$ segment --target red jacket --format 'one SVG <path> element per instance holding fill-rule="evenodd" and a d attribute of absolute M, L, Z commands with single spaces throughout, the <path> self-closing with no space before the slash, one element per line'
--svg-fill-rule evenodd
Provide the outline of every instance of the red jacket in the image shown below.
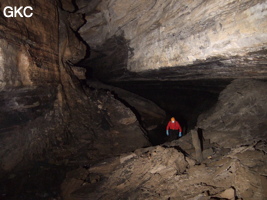
<path fill-rule="evenodd" d="M 179 130 L 179 132 L 182 132 L 182 130 L 180 125 L 176 120 L 173 124 L 170 120 L 166 128 L 166 130 L 172 129 L 173 130 Z"/>

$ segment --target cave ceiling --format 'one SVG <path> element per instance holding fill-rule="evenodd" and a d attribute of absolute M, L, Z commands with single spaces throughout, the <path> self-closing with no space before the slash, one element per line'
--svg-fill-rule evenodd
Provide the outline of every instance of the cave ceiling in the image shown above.
<path fill-rule="evenodd" d="M 267 75 L 267 0 L 254 0 L 236 1 L 228 0 L 223 2 L 218 0 L 212 1 L 188 1 L 183 0 L 177 1 L 166 0 L 130 1 L 110 0 L 106 1 L 96 0 L 90 1 L 78 0 L 76 4 L 79 8 L 78 13 L 84 14 L 86 22 L 79 30 L 81 37 L 90 46 L 90 56 L 77 64 L 88 69 L 88 76 L 94 76 L 107 82 L 146 80 L 158 80 L 162 81 L 169 80 L 224 79 L 247 78 L 256 78 L 265 79 Z"/>

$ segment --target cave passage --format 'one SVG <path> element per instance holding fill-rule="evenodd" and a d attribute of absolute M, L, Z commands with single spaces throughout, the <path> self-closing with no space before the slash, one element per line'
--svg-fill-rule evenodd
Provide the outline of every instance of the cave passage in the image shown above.
<path fill-rule="evenodd" d="M 251 200 L 267 199 L 267 105 L 267 56 L 267 0 L 235 1 L 187 1 L 159 0 L 155 1 L 85 0 L 53 0 L 47 1 L 27 0 L 1 0 L 0 9 L 4 13 L 6 8 L 14 8 L 14 18 L 4 15 L 0 15 L 0 200 L 62 200 L 151 199 L 155 200 L 168 199 L 237 199 Z M 171 117 L 175 117 L 182 127 L 183 137 L 170 142 L 166 134 L 166 126 Z M 31 7 L 31 17 L 16 16 L 23 8 Z"/>
<path fill-rule="evenodd" d="M 115 86 L 121 88 L 141 96 L 152 101 L 153 102 L 166 112 L 166 117 L 162 123 L 157 125 L 159 126 L 155 130 L 148 131 L 148 135 L 150 142 L 154 145 L 162 144 L 166 141 L 165 130 L 168 122 L 172 116 L 176 118 L 179 122 L 183 130 L 183 135 L 186 135 L 190 130 L 196 126 L 198 116 L 205 111 L 212 107 L 217 102 L 220 92 L 229 84 L 231 80 L 225 79 L 212 79 L 210 80 L 197 80 L 175 81 L 133 81 L 115 82 L 109 83 Z"/>

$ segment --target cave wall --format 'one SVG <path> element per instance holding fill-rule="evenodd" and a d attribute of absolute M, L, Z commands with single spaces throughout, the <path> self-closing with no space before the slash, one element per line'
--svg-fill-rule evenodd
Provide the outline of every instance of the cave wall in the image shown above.
<path fill-rule="evenodd" d="M 225 147 L 232 147 L 241 143 L 246 143 L 258 140 L 258 141 L 266 139 L 267 131 L 267 105 L 266 107 L 267 94 L 266 90 L 267 82 L 258 80 L 248 79 L 238 79 L 231 82 L 220 94 L 217 103 L 211 108 L 208 111 L 204 112 L 199 116 L 197 126 L 203 130 L 205 138 L 208 139 Z"/>
<path fill-rule="evenodd" d="M 46 4 L 36 1 L 32 4 L 31 1 L 23 0 L 17 1 L 1 1 L 1 16 L 0 20 L 1 32 L 1 82 L 0 89 L 3 90 L 16 87 L 25 86 L 42 86 L 50 84 L 59 84 L 58 63 L 58 15 L 55 1 L 48 0 Z M 33 14 L 34 17 L 30 18 L 23 17 L 9 18 L 4 17 L 2 12 L 5 6 L 13 6 L 16 5 L 27 6 L 31 5 L 34 7 Z M 47 20 L 53 21 L 56 23 L 47 23 Z"/>
<path fill-rule="evenodd" d="M 80 165 L 118 153 L 130 151 L 139 147 L 149 145 L 148 141 L 139 125 L 136 117 L 131 110 L 121 103 L 117 101 L 113 95 L 82 86 L 80 81 L 75 75 L 72 69 L 73 63 L 77 62 L 86 55 L 86 45 L 78 39 L 75 32 L 83 22 L 82 16 L 71 13 L 75 7 L 70 1 L 63 4 L 58 1 L 30 1 L 26 0 L 14 1 L 1 1 L 0 32 L 0 110 L 0 136 L 1 140 L 0 161 L 0 177 L 8 171 L 21 168 L 30 161 L 45 160 L 53 164 Z M 31 18 L 20 17 L 12 18 L 7 18 L 2 15 L 3 7 L 8 6 L 33 6 L 33 14 Z M 102 98 L 110 100 L 103 112 Z M 112 121 L 107 121 L 110 117 Z"/>
<path fill-rule="evenodd" d="M 87 64 L 93 68 L 95 65 L 102 67 L 103 71 L 107 71 L 111 73 L 118 68 L 126 69 L 132 72 L 143 72 L 149 70 L 167 68 L 174 68 L 171 70 L 179 79 L 202 78 L 210 78 L 211 73 L 213 78 L 261 77 L 266 76 L 266 57 L 267 29 L 266 11 L 267 3 L 265 0 L 255 0 L 235 1 L 231 0 L 223 1 L 216 0 L 189 1 L 156 0 L 142 1 L 121 1 L 117 0 L 101 1 L 92 1 L 86 6 L 82 0 L 76 2 L 80 9 L 78 12 L 85 13 L 86 24 L 80 28 L 79 32 L 85 41 L 90 45 L 92 54 L 91 58 Z M 114 37 L 123 37 L 128 54 L 115 54 L 107 43 Z M 122 45 L 115 41 L 113 51 L 119 49 Z M 155 72 L 155 75 L 164 78 L 164 74 Z M 116 78 L 124 78 L 123 74 Z M 102 54 L 97 53 L 101 49 Z M 174 78 L 169 73 L 169 77 Z M 113 59 L 114 63 L 109 60 Z M 112 54 L 112 58 L 108 57 Z"/>
<path fill-rule="evenodd" d="M 58 39 L 58 13 L 55 1 L 45 1 L 47 2 L 21 0 L 19 1 L 1 1 L 0 34 L 1 39 L 0 46 L 0 87 L 1 103 L 0 108 L 1 112 L 0 116 L 1 126 L 1 149 L 0 153 L 1 161 L 1 169 L 6 170 L 12 169 L 24 159 L 30 159 L 37 154 L 41 154 L 43 150 L 57 134 L 62 133 L 56 131 L 57 127 L 63 122 L 60 116 L 60 102 L 58 98 L 58 92 L 57 88 L 60 83 L 59 69 L 58 64 L 59 58 L 58 54 L 59 50 Z M 13 18 L 7 18 L 2 15 L 3 8 L 6 6 L 13 6 L 15 5 L 27 6 L 31 5 L 34 9 L 32 18 L 19 17 Z M 47 21 L 52 21 L 55 23 L 47 23 Z"/>

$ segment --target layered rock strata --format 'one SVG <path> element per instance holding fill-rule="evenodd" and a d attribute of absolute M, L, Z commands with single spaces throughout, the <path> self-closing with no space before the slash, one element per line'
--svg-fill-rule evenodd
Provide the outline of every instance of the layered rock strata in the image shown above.
<path fill-rule="evenodd" d="M 61 109 L 62 103 L 60 97 L 60 77 L 58 65 L 59 61 L 58 30 L 58 12 L 57 7 L 54 1 L 48 1 L 45 3 L 36 2 L 32 4 L 28 1 L 1 1 L 1 13 L 5 6 L 27 6 L 31 5 L 33 8 L 33 14 L 32 18 L 19 17 L 13 18 L 0 17 L 0 33 L 1 37 L 0 48 L 0 83 L 1 103 L 0 107 L 1 113 L 1 150 L 0 154 L 1 160 L 1 169 L 8 170 L 12 169 L 22 161 L 30 159 L 36 154 L 40 155 L 54 137 L 61 133 L 58 129 L 62 124 Z M 48 20 L 55 23 L 47 23 Z"/>
<path fill-rule="evenodd" d="M 76 2 L 80 8 L 79 12 L 86 14 L 86 24 L 78 31 L 91 48 L 91 57 L 84 65 L 90 66 L 103 76 L 108 73 L 115 72 L 113 77 L 104 77 L 113 81 L 120 79 L 139 78 L 140 72 L 157 69 L 167 69 L 162 72 L 168 72 L 169 67 L 171 72 L 165 78 L 164 74 L 153 71 L 149 74 L 144 74 L 144 78 L 150 75 L 151 80 L 156 74 L 162 79 L 166 78 L 181 79 L 215 78 L 260 77 L 266 77 L 267 72 L 266 68 L 267 22 L 266 18 L 267 14 L 266 8 L 267 4 L 265 0 L 258 1 L 254 0 L 238 1 L 229 0 L 225 1 L 174 1 L 170 0 L 128 1 L 92 1 L 87 5 L 81 0 Z M 128 70 L 132 72 L 138 72 L 137 77 L 126 73 Z M 120 49 L 124 49 L 127 53 L 123 51 L 119 53 Z"/>
<path fill-rule="evenodd" d="M 1 139 L 0 162 L 0 168 L 1 176 L 7 172 L 30 160 L 42 160 L 46 159 L 51 163 L 57 164 L 76 165 L 86 163 L 116 154 L 133 150 L 138 147 L 150 145 L 148 141 L 140 127 L 136 117 L 131 110 L 115 99 L 111 94 L 82 87 L 80 82 L 74 74 L 72 67 L 73 63 L 77 62 L 85 56 L 86 46 L 76 36 L 75 32 L 83 21 L 82 18 L 75 26 L 70 19 L 72 14 L 61 9 L 59 3 L 51 0 L 43 2 L 22 1 L 1 1 L 1 13 L 5 6 L 32 6 L 34 15 L 30 18 L 21 17 L 7 18 L 1 15 L 0 22 L 0 103 L 0 135 Z M 110 103 L 104 106 L 102 101 L 107 101 Z M 72 157 L 74 151 L 76 156 Z"/>

